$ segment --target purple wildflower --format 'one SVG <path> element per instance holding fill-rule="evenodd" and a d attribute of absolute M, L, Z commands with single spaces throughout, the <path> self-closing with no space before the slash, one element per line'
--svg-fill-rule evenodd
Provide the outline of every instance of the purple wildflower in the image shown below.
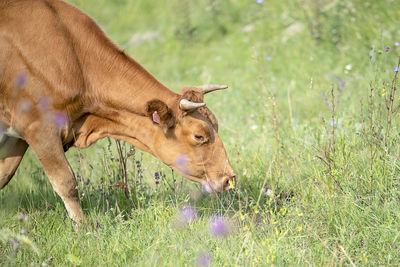
<path fill-rule="evenodd" d="M 395 46 L 397 47 L 400 46 L 399 42 L 395 42 L 394 45 Z"/>
<path fill-rule="evenodd" d="M 179 218 L 181 222 L 186 223 L 187 223 L 194 220 L 197 216 L 197 212 L 196 208 L 195 208 L 189 204 L 187 204 L 180 207 L 179 212 Z"/>
<path fill-rule="evenodd" d="M 159 184 L 160 176 L 159 172 L 155 172 L 154 175 L 155 180 L 155 184 L 158 185 Z"/>
<path fill-rule="evenodd" d="M 39 109 L 44 110 L 48 108 L 49 108 L 50 104 L 50 98 L 46 96 L 39 98 L 38 105 Z"/>
<path fill-rule="evenodd" d="M 201 252 L 203 253 L 200 253 L 197 259 L 197 263 L 199 267 L 200 266 L 205 267 L 210 266 L 212 259 L 209 253 L 205 252 Z"/>
<path fill-rule="evenodd" d="M 390 46 L 386 46 L 385 48 L 386 52 L 390 51 Z"/>
<path fill-rule="evenodd" d="M 188 174 L 188 171 L 186 165 L 187 164 L 189 160 L 187 156 L 184 154 L 180 154 L 177 158 L 175 162 L 177 168 L 184 174 Z"/>
<path fill-rule="evenodd" d="M 339 88 L 340 86 L 339 91 L 341 92 L 345 89 L 346 83 L 347 82 L 342 81 L 344 82 L 340 82 L 339 84 Z"/>
<path fill-rule="evenodd" d="M 330 123 L 331 127 L 332 127 L 336 125 L 335 121 L 333 120 L 332 119 Z"/>
<path fill-rule="evenodd" d="M 56 112 L 54 117 L 54 121 L 56 125 L 57 126 L 61 128 L 61 127 L 65 127 L 68 121 L 68 119 L 67 115 L 62 112 Z"/>
<path fill-rule="evenodd" d="M 257 3 L 261 4 L 262 2 L 263 4 L 263 0 L 257 0 Z"/>
<path fill-rule="evenodd" d="M 268 61 L 272 60 L 272 57 L 265 57 L 265 60 Z"/>
<path fill-rule="evenodd" d="M 17 244 L 19 243 L 17 239 L 14 238 L 10 240 L 10 245 L 13 249 L 15 251 L 17 250 L 19 245 Z"/>
<path fill-rule="evenodd" d="M 230 226 L 227 220 L 222 216 L 213 216 L 210 221 L 209 226 L 211 232 L 214 236 L 219 237 L 223 237 L 227 236 L 230 232 Z"/>
<path fill-rule="evenodd" d="M 395 66 L 394 69 L 395 72 L 398 72 L 400 70 L 399 66 Z"/>
<path fill-rule="evenodd" d="M 16 76 L 14 84 L 16 89 L 21 89 L 24 85 L 25 87 L 25 85 L 27 81 L 27 75 L 24 73 L 20 73 Z"/>

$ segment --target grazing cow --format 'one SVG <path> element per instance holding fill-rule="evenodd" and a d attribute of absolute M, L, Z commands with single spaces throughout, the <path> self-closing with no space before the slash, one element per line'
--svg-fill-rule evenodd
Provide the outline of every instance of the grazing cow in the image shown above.
<path fill-rule="evenodd" d="M 203 95 L 211 91 L 228 88 L 227 86 L 211 85 L 183 88 L 180 94 L 171 91 L 110 41 L 92 19 L 71 5 L 59 0 L 0 0 L 0 132 L 0 188 L 4 187 L 13 176 L 28 146 L 34 150 L 48 176 L 53 188 L 62 199 L 71 218 L 78 223 L 84 218 L 78 199 L 77 184 L 72 170 L 64 154 L 71 146 L 85 148 L 100 139 L 107 136 L 126 141 L 158 158 L 182 175 L 192 180 L 201 182 L 207 192 L 220 192 L 230 188 L 230 182 L 234 180 L 235 176 L 218 133 L 218 124 L 216 118 L 203 101 Z"/>

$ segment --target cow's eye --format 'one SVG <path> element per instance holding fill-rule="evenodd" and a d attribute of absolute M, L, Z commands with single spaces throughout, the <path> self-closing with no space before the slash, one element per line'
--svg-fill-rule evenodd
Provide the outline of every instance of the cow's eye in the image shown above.
<path fill-rule="evenodd" d="M 195 140 L 199 142 L 204 142 L 205 138 L 201 135 L 194 135 Z"/>

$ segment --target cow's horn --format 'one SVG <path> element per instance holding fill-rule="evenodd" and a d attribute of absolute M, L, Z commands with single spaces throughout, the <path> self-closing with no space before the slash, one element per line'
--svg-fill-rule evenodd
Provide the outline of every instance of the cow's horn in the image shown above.
<path fill-rule="evenodd" d="M 203 94 L 203 95 L 216 90 L 220 90 L 228 88 L 228 86 L 226 85 L 214 85 L 208 84 L 206 85 L 196 86 L 196 88 L 201 89 Z"/>
<path fill-rule="evenodd" d="M 200 103 L 192 102 L 186 99 L 182 99 L 179 104 L 180 109 L 184 110 L 185 111 L 193 110 L 194 109 L 205 106 L 207 104 L 203 103 Z"/>

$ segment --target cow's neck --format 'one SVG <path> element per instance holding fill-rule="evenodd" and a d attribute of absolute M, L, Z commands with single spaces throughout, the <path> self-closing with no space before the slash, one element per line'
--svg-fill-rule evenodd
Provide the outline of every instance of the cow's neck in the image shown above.
<path fill-rule="evenodd" d="M 94 99 L 102 104 L 101 109 L 103 106 L 116 110 L 122 110 L 142 115 L 146 114 L 147 102 L 154 99 L 158 99 L 163 101 L 170 106 L 174 105 L 179 96 L 175 93 L 167 88 L 136 62 L 124 53 L 115 48 L 113 49 L 108 48 L 102 51 L 103 55 L 101 56 L 102 60 L 101 64 L 97 65 L 94 75 L 88 75 L 91 79 L 90 83 L 92 95 Z"/>
<path fill-rule="evenodd" d="M 141 66 L 111 43 L 103 40 L 100 46 L 92 47 L 88 47 L 84 50 L 89 52 L 85 55 L 84 66 L 85 76 L 87 84 L 89 115 L 81 122 L 77 122 L 79 133 L 75 145 L 85 147 L 99 139 L 108 136 L 127 141 L 143 150 L 154 154 L 152 146 L 156 135 L 160 133 L 160 128 L 147 117 L 147 102 L 154 99 L 158 99 L 164 102 L 172 109 L 176 109 L 178 104 L 179 94 L 173 92 L 163 85 Z"/>

